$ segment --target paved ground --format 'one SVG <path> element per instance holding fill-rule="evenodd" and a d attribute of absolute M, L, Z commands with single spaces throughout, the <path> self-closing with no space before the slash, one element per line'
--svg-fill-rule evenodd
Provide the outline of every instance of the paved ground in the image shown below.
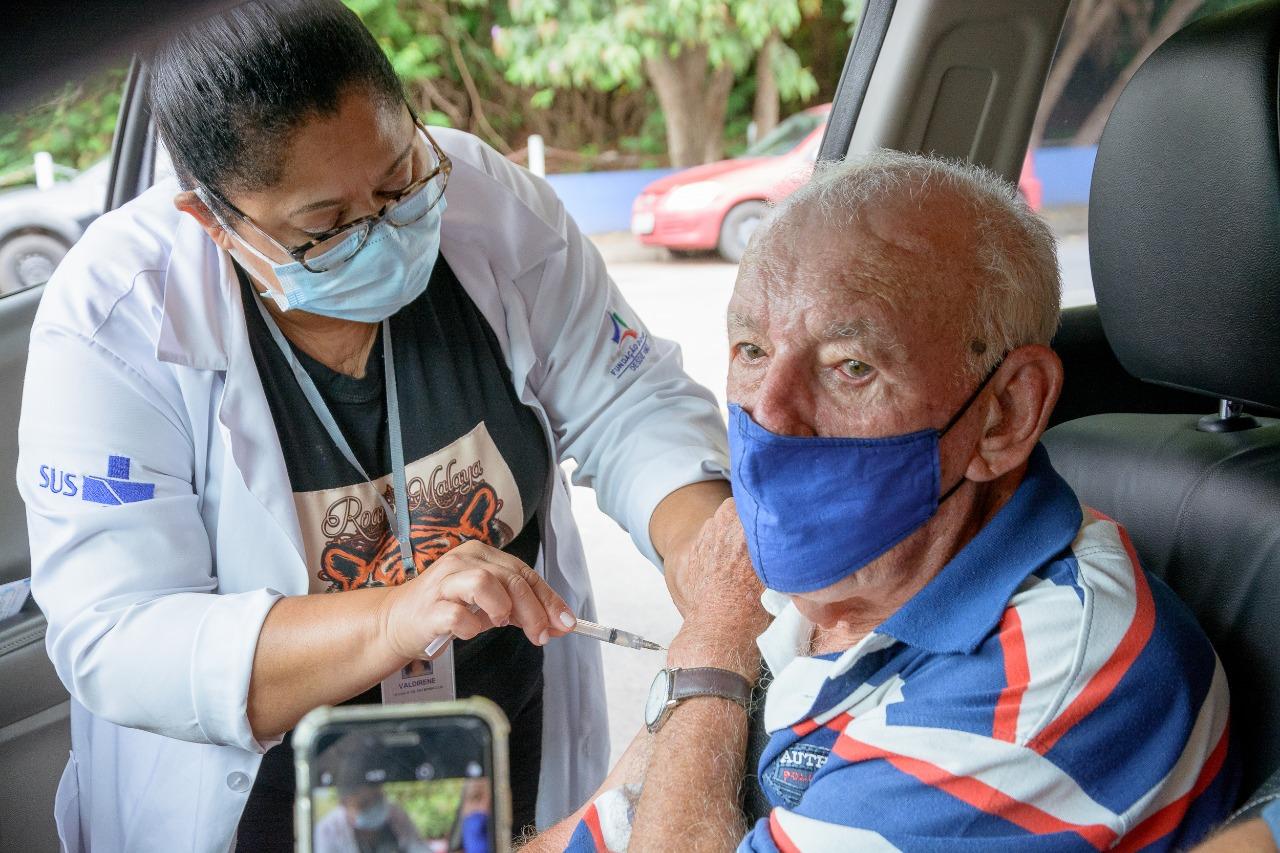
<path fill-rule="evenodd" d="M 736 266 L 712 259 L 672 262 L 664 252 L 642 249 L 627 235 L 607 235 L 596 239 L 624 296 L 654 334 L 677 341 L 683 346 L 685 367 L 694 378 L 713 390 L 723 403 L 728 354 L 724 341 L 724 314 L 736 273 Z M 574 488 L 574 512 L 582 532 L 596 592 L 599 618 L 603 623 L 634 631 L 664 644 L 676 633 L 680 619 L 667 594 L 661 574 L 635 551 L 629 536 L 597 509 L 590 489 Z M 605 646 L 604 659 L 614 759 L 642 724 L 642 705 L 649 684 L 664 659 L 662 655 Z M 1064 304 L 1069 306 L 1093 302 L 1085 238 L 1072 221 L 1060 238 L 1060 260 L 1064 281 Z"/>

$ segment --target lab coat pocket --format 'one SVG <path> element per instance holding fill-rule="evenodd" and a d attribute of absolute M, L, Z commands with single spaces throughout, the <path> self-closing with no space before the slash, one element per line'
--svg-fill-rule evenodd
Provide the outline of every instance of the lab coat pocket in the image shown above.
<path fill-rule="evenodd" d="M 70 751 L 68 761 L 57 787 L 54 806 L 54 816 L 61 847 L 63 853 L 79 853 L 83 848 L 81 841 L 81 826 L 79 808 L 78 766 L 74 753 Z"/>

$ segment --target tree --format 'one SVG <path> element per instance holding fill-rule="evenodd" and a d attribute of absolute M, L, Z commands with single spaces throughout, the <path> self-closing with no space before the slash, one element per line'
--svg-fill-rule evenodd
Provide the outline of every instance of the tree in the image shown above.
<path fill-rule="evenodd" d="M 537 89 L 512 83 L 504 75 L 506 59 L 492 36 L 511 21 L 505 4 L 486 0 L 345 0 L 372 32 L 405 85 L 412 103 L 430 124 L 452 126 L 474 133 L 507 155 L 518 158 L 525 136 L 537 132 L 547 141 L 549 158 L 569 157 L 568 167 L 594 166 L 599 152 L 641 135 L 653 109 L 649 92 L 621 88 L 606 92 L 591 88 L 539 93 Z M 654 152 L 646 156 L 615 155 L 613 159 L 635 165 L 647 165 Z M 538 106 L 547 106 L 552 95 L 557 109 L 529 108 L 531 97 Z"/>
<path fill-rule="evenodd" d="M 652 0 L 638 4 L 611 0 L 509 0 L 513 25 L 495 32 L 495 50 L 508 59 L 507 78 L 520 85 L 544 87 L 540 104 L 548 105 L 556 89 L 593 87 L 605 91 L 650 84 L 665 118 L 668 154 L 673 165 L 686 166 L 717 159 L 722 155 L 726 105 L 735 76 L 747 70 L 762 47 L 770 43 L 768 64 L 780 98 L 805 99 L 817 91 L 817 83 L 782 39 L 794 31 L 802 19 L 801 0 Z"/>
<path fill-rule="evenodd" d="M 1180 29 L 1204 5 L 1204 0 L 1174 0 L 1165 10 L 1157 25 L 1148 33 L 1137 51 L 1123 68 L 1102 97 L 1081 124 L 1072 140 L 1073 145 L 1096 145 L 1100 139 L 1105 123 L 1126 85 L 1139 68 L 1157 47 Z"/>
<path fill-rule="evenodd" d="M 84 169 L 106 156 L 110 151 L 126 69 L 114 68 L 67 85 L 47 100 L 20 114 L 0 115 L 0 173 L 31 166 L 33 151 L 48 151 L 57 164 Z"/>
<path fill-rule="evenodd" d="M 752 118 L 758 137 L 765 135 L 777 125 L 780 119 L 782 95 L 778 80 L 794 80 L 805 70 L 813 77 L 821 77 L 805 64 L 800 48 L 793 38 L 789 49 L 779 52 L 780 34 L 775 30 L 763 43 L 756 56 L 754 96 Z M 805 23 L 825 29 L 838 17 L 848 25 L 848 36 L 853 36 L 865 0 L 847 0 L 834 4 L 824 3 L 824 0 L 800 0 L 799 5 Z M 838 67 L 835 73 L 826 75 L 833 84 L 838 76 Z M 805 100 L 818 92 L 805 90 Z M 838 59 L 843 60 L 846 50 L 841 48 Z"/>
<path fill-rule="evenodd" d="M 1072 4 L 1053 62 L 1046 80 L 1032 128 L 1028 149 L 1034 150 L 1042 145 L 1047 124 L 1081 61 L 1104 28 L 1115 21 L 1120 10 L 1121 0 L 1076 0 Z"/>
<path fill-rule="evenodd" d="M 1096 145 L 1112 109 L 1133 74 L 1159 45 L 1198 15 L 1213 13 L 1241 5 L 1249 0 L 1077 0 L 1072 5 L 1043 94 L 1031 136 L 1031 148 L 1040 147 L 1052 118 L 1057 126 L 1056 137 L 1069 139 L 1072 145 Z"/>
<path fill-rule="evenodd" d="M 400 2 L 393 0 L 345 0 L 346 4 L 359 15 L 390 59 L 394 68 L 429 123 L 459 127 L 479 135 L 500 150 L 509 151 L 506 135 L 498 131 L 489 120 L 488 110 L 502 110 L 495 97 L 502 98 L 495 90 L 503 81 L 494 55 L 477 37 L 491 22 L 485 0 L 456 0 L 452 3 L 423 0 Z M 479 83 L 472 66 L 478 67 L 484 72 Z"/>

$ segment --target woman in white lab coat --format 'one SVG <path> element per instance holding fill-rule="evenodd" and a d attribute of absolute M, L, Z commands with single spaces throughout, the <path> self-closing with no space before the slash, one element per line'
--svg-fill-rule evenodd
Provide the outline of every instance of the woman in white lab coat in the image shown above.
<path fill-rule="evenodd" d="M 659 566 L 680 604 L 688 553 L 727 491 L 722 423 L 712 397 L 683 374 L 676 346 L 649 336 L 549 187 L 463 132 L 423 129 L 406 106 L 391 68 L 356 17 L 331 1 L 249 3 L 193 27 L 160 51 L 153 63 L 155 118 L 178 175 L 95 222 L 49 282 L 33 331 L 20 430 L 19 484 L 28 507 L 34 595 L 48 618 L 47 650 L 72 696 L 72 751 L 54 809 L 67 849 L 198 851 L 275 847 L 287 832 L 292 773 L 282 739 L 305 712 L 322 704 L 489 694 L 512 716 L 517 816 L 544 824 L 571 811 L 602 778 L 609 752 L 598 648 L 564 628 L 594 606 L 560 461 L 575 459 L 575 475 Z M 462 640 L 426 676 L 409 665 L 434 635 L 451 632 Z"/>

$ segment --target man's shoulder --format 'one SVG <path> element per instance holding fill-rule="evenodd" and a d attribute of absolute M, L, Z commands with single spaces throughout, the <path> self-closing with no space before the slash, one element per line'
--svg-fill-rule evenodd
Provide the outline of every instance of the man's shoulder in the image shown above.
<path fill-rule="evenodd" d="M 1178 718 L 1176 741 L 1185 735 L 1205 701 L 1222 701 L 1212 689 L 1218 665 L 1214 651 L 1192 615 L 1167 586 L 1143 570 L 1122 526 L 1086 509 L 1079 533 L 1069 548 L 1028 576 L 1010 597 L 997 624 L 971 655 L 913 655 L 901 673 L 903 701 L 886 709 L 886 723 L 949 728 L 1049 750 L 1058 745 L 1124 731 L 1145 715 L 1166 712 Z"/>

